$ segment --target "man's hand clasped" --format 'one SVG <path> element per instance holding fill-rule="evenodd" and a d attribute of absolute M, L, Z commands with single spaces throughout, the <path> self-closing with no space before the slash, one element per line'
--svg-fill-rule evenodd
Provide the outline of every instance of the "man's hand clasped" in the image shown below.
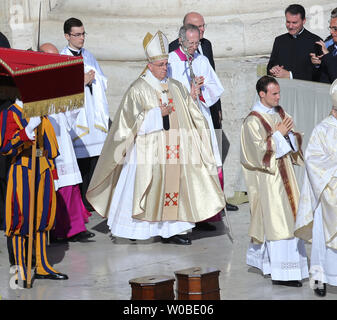
<path fill-rule="evenodd" d="M 95 71 L 93 70 L 92 70 L 88 71 L 88 72 L 84 74 L 84 84 L 87 85 L 91 85 L 95 78 Z"/>
<path fill-rule="evenodd" d="M 287 116 L 282 120 L 283 121 L 276 124 L 276 130 L 278 131 L 284 136 L 288 135 L 288 134 L 293 128 L 293 119 L 288 116 Z"/>
<path fill-rule="evenodd" d="M 203 86 L 204 82 L 204 77 L 202 76 L 198 77 L 196 77 L 195 76 L 194 81 L 191 82 L 191 96 L 193 100 L 197 100 L 197 95 L 198 97 L 201 93 L 201 87 Z M 194 83 L 195 81 L 195 85 Z"/>
<path fill-rule="evenodd" d="M 277 65 L 273 67 L 269 70 L 271 74 L 271 75 L 277 78 L 290 78 L 290 72 L 285 69 L 284 70 L 284 66 L 281 66 Z"/>
<path fill-rule="evenodd" d="M 168 104 L 168 105 L 165 103 L 160 105 L 161 112 L 163 117 L 169 115 L 172 111 L 173 106 L 172 104 Z"/>

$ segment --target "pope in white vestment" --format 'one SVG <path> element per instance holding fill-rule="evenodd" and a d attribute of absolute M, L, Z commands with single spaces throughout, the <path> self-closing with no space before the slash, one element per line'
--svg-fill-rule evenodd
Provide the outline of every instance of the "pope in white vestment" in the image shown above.
<path fill-rule="evenodd" d="M 298 281 L 308 277 L 307 259 L 303 240 L 294 237 L 294 228 L 299 196 L 299 192 L 293 168 L 293 163 L 301 164 L 301 136 L 292 130 L 292 119 L 278 105 L 280 94 L 279 85 L 274 78 L 267 76 L 261 78 L 257 84 L 257 90 L 261 100 L 256 103 L 242 125 L 241 136 L 241 162 L 248 192 L 251 216 L 249 235 L 251 239 L 246 258 L 247 264 L 261 270 L 263 274 L 270 274 L 274 284 L 278 284 L 298 287 L 303 285 Z"/>
<path fill-rule="evenodd" d="M 312 241 L 312 245 L 310 265 L 311 283 L 314 290 L 317 295 L 322 296 L 326 295 L 326 283 L 337 287 L 337 174 L 337 80 L 331 86 L 330 91 L 334 105 L 330 115 L 315 127 L 311 135 L 305 154 L 305 163 L 306 169 L 302 186 L 299 207 L 297 215 L 295 235 L 307 241 Z"/>
<path fill-rule="evenodd" d="M 194 223 L 213 216 L 225 207 L 225 201 L 217 175 L 216 163 L 212 151 L 210 135 L 204 117 L 187 90 L 181 83 L 167 77 L 168 40 L 159 30 L 154 37 L 148 33 L 143 43 L 148 60 L 148 69 L 129 88 L 125 94 L 111 126 L 108 137 L 105 143 L 87 193 L 87 198 L 97 212 L 108 219 L 108 226 L 114 236 L 142 240 L 157 236 L 172 238 L 193 228 Z M 168 109 L 170 128 L 164 130 L 163 118 Z M 192 159 L 193 154 L 196 158 Z"/>

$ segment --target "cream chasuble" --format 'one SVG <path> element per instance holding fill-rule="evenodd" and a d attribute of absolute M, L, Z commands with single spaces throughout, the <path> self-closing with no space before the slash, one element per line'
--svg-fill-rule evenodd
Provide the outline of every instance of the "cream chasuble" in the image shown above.
<path fill-rule="evenodd" d="M 157 108 L 159 112 L 159 96 L 165 102 L 165 95 L 161 94 L 162 87 L 158 90 L 146 78 L 149 70 L 146 75 L 139 78 L 132 84 L 124 96 L 113 122 L 99 159 L 87 192 L 87 198 L 91 204 L 100 215 L 107 217 L 117 208 L 123 214 L 124 210 L 120 202 L 114 202 L 115 190 L 123 168 L 126 164 L 128 154 L 136 147 L 136 170 L 133 189 L 128 197 L 132 204 L 132 214 L 133 220 L 140 220 L 148 222 L 174 221 L 198 222 L 213 216 L 225 207 L 225 202 L 217 174 L 216 164 L 214 159 L 208 127 L 201 112 L 190 96 L 186 88 L 180 83 L 172 79 L 167 80 L 168 95 L 167 99 L 172 99 L 174 110 L 170 115 L 170 129 L 166 132 L 162 129 L 143 134 L 139 133 L 145 117 Z M 160 120 L 162 126 L 162 118 L 160 113 Z"/>
<path fill-rule="evenodd" d="M 305 160 L 306 170 L 302 187 L 301 192 L 299 208 L 297 216 L 295 235 L 298 237 L 308 241 L 312 239 L 312 234 L 313 222 L 317 210 L 321 211 L 325 242 L 326 246 L 333 249 L 337 249 L 337 149 L 337 121 L 333 116 L 329 116 L 313 129 L 305 154 Z"/>
<path fill-rule="evenodd" d="M 279 112 L 275 112 L 270 114 L 252 111 L 244 121 L 241 132 L 241 162 L 248 191 L 251 215 L 251 220 L 249 230 L 249 234 L 254 243 L 262 243 L 266 240 L 280 240 L 294 238 L 294 228 L 299 197 L 299 193 L 295 175 L 293 168 L 293 163 L 298 164 L 302 164 L 301 147 L 301 135 L 294 133 L 297 139 L 298 152 L 289 152 L 279 158 L 276 157 L 276 143 L 272 135 L 275 130 L 276 123 L 281 122 L 285 114 L 282 108 L 278 108 Z"/>

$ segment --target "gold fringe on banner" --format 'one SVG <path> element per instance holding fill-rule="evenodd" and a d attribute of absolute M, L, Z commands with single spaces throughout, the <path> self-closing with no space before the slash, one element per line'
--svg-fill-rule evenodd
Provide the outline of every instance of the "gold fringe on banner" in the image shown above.
<path fill-rule="evenodd" d="M 42 116 L 54 114 L 68 111 L 76 109 L 83 107 L 84 101 L 84 93 L 79 93 L 81 94 L 76 94 L 62 97 L 49 99 L 32 102 L 24 103 L 23 110 L 23 117 L 28 118 L 36 116 Z"/>

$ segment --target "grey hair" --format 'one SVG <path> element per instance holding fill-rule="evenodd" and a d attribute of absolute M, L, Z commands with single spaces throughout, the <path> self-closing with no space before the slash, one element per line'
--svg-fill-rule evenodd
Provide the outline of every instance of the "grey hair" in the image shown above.
<path fill-rule="evenodd" d="M 337 18 L 337 8 L 336 8 L 332 10 L 331 13 L 331 19 L 336 18 Z"/>
<path fill-rule="evenodd" d="M 189 30 L 198 32 L 200 38 L 200 31 L 198 27 L 194 25 L 190 24 L 186 24 L 188 25 L 183 25 L 179 30 L 179 34 L 178 36 L 183 42 L 187 40 L 186 37 L 186 32 L 189 31 Z"/>

